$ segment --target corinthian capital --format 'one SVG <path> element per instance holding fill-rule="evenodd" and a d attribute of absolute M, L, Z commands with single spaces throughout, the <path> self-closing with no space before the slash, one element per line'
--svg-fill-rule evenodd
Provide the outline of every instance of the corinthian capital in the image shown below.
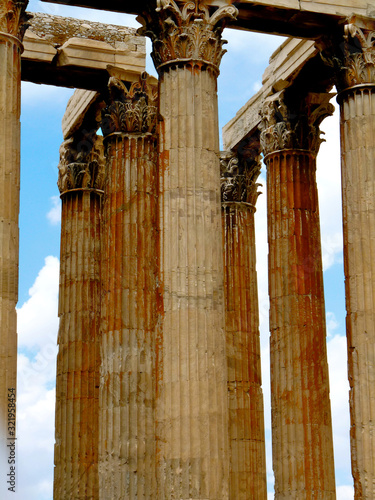
<path fill-rule="evenodd" d="M 102 113 L 102 128 L 104 136 L 108 135 L 115 132 L 144 134 L 147 133 L 155 133 L 157 122 L 157 92 L 147 84 L 147 75 L 145 72 L 138 82 L 133 83 L 128 90 L 124 82 L 114 77 L 110 78 L 108 86 L 109 90 L 109 103 Z"/>
<path fill-rule="evenodd" d="M 345 27 L 345 40 L 344 63 L 345 67 L 342 71 L 344 82 L 348 87 L 364 84 L 375 84 L 375 21 L 367 24 L 359 23 L 355 19 Z"/>
<path fill-rule="evenodd" d="M 257 199 L 260 193 L 257 188 L 262 184 L 255 183 L 260 173 L 261 167 L 259 154 L 256 159 L 251 161 L 242 157 L 240 158 L 234 153 L 230 151 L 229 152 L 223 151 L 220 155 L 221 185 L 221 199 L 222 203 L 230 203 L 237 202 L 247 203 L 255 207 Z"/>
<path fill-rule="evenodd" d="M 279 150 L 291 149 L 298 150 L 305 150 L 317 154 L 321 143 L 324 141 L 321 136 L 320 125 L 324 118 L 331 115 L 335 109 L 329 102 L 332 95 L 328 93 L 321 94 L 315 93 L 308 94 L 306 98 L 302 99 L 298 98 L 294 100 L 292 92 L 282 91 L 266 99 L 260 113 L 262 119 L 259 127 L 261 132 L 260 140 L 263 153 L 266 155 Z"/>
<path fill-rule="evenodd" d="M 61 194 L 65 193 L 72 190 L 83 189 L 90 189 L 102 192 L 104 188 L 104 173 L 105 165 L 103 147 L 103 139 L 94 133 L 90 134 L 80 133 L 76 137 L 72 137 L 64 141 L 60 147 L 60 161 L 58 167 L 59 171 L 58 186 Z"/>
<path fill-rule="evenodd" d="M 339 91 L 343 91 L 354 86 L 371 84 L 375 86 L 375 21 L 371 19 L 352 17 L 344 27 L 343 39 L 339 40 L 323 40 L 320 47 L 323 61 L 334 69 L 336 76 L 336 85 Z"/>
<path fill-rule="evenodd" d="M 30 17 L 25 11 L 29 0 L 0 0 L 0 32 L 11 35 L 18 38 L 22 41 L 24 33 L 28 27 L 27 22 Z"/>
<path fill-rule="evenodd" d="M 143 27 L 139 29 L 139 33 L 150 37 L 153 42 L 152 58 L 159 73 L 173 65 L 192 65 L 211 69 L 218 75 L 221 59 L 225 52 L 222 45 L 227 42 L 222 40 L 221 36 L 226 19 L 235 19 L 239 11 L 232 5 L 226 5 L 219 8 L 211 15 L 208 7 L 203 1 L 195 0 L 180 2 L 181 9 L 174 0 L 157 0 L 157 7 L 154 11 L 150 8 L 148 12 L 138 18 Z"/>

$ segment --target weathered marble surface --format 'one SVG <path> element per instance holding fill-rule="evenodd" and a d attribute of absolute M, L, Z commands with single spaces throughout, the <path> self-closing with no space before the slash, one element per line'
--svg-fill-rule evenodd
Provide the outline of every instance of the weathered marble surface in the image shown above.
<path fill-rule="evenodd" d="M 30 82 L 97 90 L 105 90 L 108 78 L 107 67 L 115 67 L 124 72 L 123 80 L 134 81 L 145 68 L 145 38 L 137 36 L 135 28 L 110 25 L 39 13 L 30 13 L 31 17 L 24 39 L 24 51 L 22 55 L 22 79 Z"/>

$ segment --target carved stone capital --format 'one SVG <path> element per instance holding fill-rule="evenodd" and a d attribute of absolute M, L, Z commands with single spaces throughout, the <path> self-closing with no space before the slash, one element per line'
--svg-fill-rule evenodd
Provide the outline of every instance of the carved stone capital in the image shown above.
<path fill-rule="evenodd" d="M 255 207 L 256 202 L 259 195 L 258 188 L 261 184 L 255 183 L 261 171 L 260 156 L 258 156 L 258 161 L 247 161 L 243 158 L 239 158 L 236 153 L 224 151 L 220 153 L 221 188 L 221 199 L 222 203 L 246 203 Z"/>
<path fill-rule="evenodd" d="M 104 188 L 105 167 L 103 141 L 102 137 L 94 133 L 89 136 L 80 135 L 80 138 L 72 137 L 64 141 L 60 147 L 60 161 L 58 167 L 59 171 L 58 186 L 61 194 L 74 190 L 84 189 L 85 190 L 94 190 L 102 192 Z"/>
<path fill-rule="evenodd" d="M 32 16 L 25 12 L 28 2 L 28 0 L 3 0 L 0 4 L 0 32 L 16 37 L 22 42 L 24 34 L 28 26 L 27 22 Z"/>
<path fill-rule="evenodd" d="M 134 82 L 128 89 L 124 82 L 114 77 L 110 77 L 108 85 L 109 91 L 109 103 L 104 109 L 102 113 L 102 128 L 104 136 L 117 132 L 133 134 L 138 134 L 155 133 L 156 129 L 158 112 L 157 101 L 157 91 L 147 84 L 147 75 L 143 74 L 139 82 Z"/>
<path fill-rule="evenodd" d="M 375 85 L 375 24 L 374 20 L 364 19 L 353 17 L 344 28 L 343 38 L 340 40 L 327 40 L 323 41 L 324 46 L 321 55 L 325 63 L 334 69 L 336 76 L 336 86 L 339 92 L 346 90 L 359 85 Z"/>
<path fill-rule="evenodd" d="M 262 119 L 259 128 L 261 132 L 260 137 L 261 146 L 264 156 L 276 151 L 285 149 L 304 150 L 317 154 L 321 143 L 325 140 L 321 137 L 320 125 L 324 118 L 333 114 L 334 110 L 334 106 L 328 102 L 333 95 L 327 93 L 321 94 L 311 93 L 304 99 L 294 99 L 293 94 L 281 91 L 266 99 L 260 114 Z"/>
<path fill-rule="evenodd" d="M 238 13 L 237 8 L 232 5 L 226 5 L 219 8 L 210 16 L 209 6 L 199 0 L 178 2 L 182 4 L 181 9 L 174 0 L 157 0 L 157 7 L 154 11 L 150 8 L 148 12 L 138 18 L 143 27 L 138 30 L 140 34 L 150 37 L 153 43 L 152 57 L 156 68 L 160 74 L 172 65 L 185 65 L 197 67 L 204 67 L 213 70 L 215 74 L 219 74 L 219 68 L 222 57 L 226 51 L 222 49 L 225 42 L 221 37 L 226 18 L 235 19 Z"/>

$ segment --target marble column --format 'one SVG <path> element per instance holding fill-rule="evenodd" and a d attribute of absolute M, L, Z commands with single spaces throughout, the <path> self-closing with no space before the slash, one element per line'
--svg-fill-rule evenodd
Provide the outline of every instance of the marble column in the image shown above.
<path fill-rule="evenodd" d="M 19 229 L 18 227 L 19 211 L 20 167 L 20 121 L 21 59 L 23 34 L 26 28 L 27 17 L 24 12 L 28 1 L 10 1 L 0 0 L 0 135 L 1 139 L 0 154 L 0 447 L 0 456 L 6 453 L 7 439 L 14 439 L 16 434 L 15 423 L 15 414 L 17 367 L 17 332 L 16 307 L 18 296 Z M 9 473 L 9 466 L 2 471 L 1 481 L 6 484 L 6 469 Z M 8 418 L 8 403 L 10 412 Z"/>
<path fill-rule="evenodd" d="M 375 263 L 374 259 L 375 247 L 375 103 L 375 22 L 356 18 L 345 29 L 345 43 L 339 45 L 343 50 L 335 60 L 339 65 L 336 84 L 339 91 L 341 146 L 345 285 L 346 293 L 348 360 L 350 390 L 351 442 L 352 471 L 355 489 L 355 499 L 375 499 L 375 300 Z"/>
<path fill-rule="evenodd" d="M 230 493 L 229 498 L 239 500 L 265 500 L 267 496 L 263 397 L 261 385 L 261 374 L 258 300 L 254 217 L 256 200 L 259 194 L 257 181 L 260 171 L 260 154 L 254 154 L 254 158 L 239 158 L 233 153 L 221 153 L 221 175 L 222 217 L 224 248 L 224 285 L 226 328 L 226 341 L 228 380 L 229 430 L 230 450 Z"/>
<path fill-rule="evenodd" d="M 55 438 L 54 500 L 64 500 L 68 497 L 83 500 L 99 500 L 98 482 L 98 456 L 99 372 L 100 363 L 99 344 L 100 309 L 100 292 L 101 199 L 103 194 L 104 176 L 104 162 L 102 138 L 94 135 L 88 139 L 78 134 L 63 143 L 60 149 L 59 175 L 58 186 L 61 193 L 62 205 L 60 271 L 58 353 L 57 360 Z"/>
<path fill-rule="evenodd" d="M 223 279 L 223 256 L 221 223 L 219 145 L 217 99 L 217 79 L 219 63 L 223 54 L 221 35 L 225 18 L 235 16 L 238 10 L 232 6 L 221 7 L 211 16 L 207 5 L 196 2 L 181 2 L 177 4 L 172 0 L 158 0 L 156 12 L 150 7 L 141 20 L 144 26 L 140 32 L 151 37 L 153 44 L 152 56 L 159 74 L 160 124 L 159 182 L 160 275 L 160 315 L 156 343 L 156 399 L 155 403 L 156 435 L 157 499 L 229 499 L 229 451 L 226 354 Z"/>
<path fill-rule="evenodd" d="M 275 476 L 275 499 L 298 500 L 315 498 L 331 500 L 335 498 L 335 482 L 326 341 L 326 332 L 318 201 L 315 173 L 316 169 L 316 157 L 321 140 L 319 126 L 324 118 L 333 112 L 333 106 L 328 103 L 330 94 L 311 94 L 297 103 L 292 89 L 274 95 L 266 100 L 263 110 L 261 141 L 267 167 L 267 185 L 269 264 L 271 384 L 273 465 Z"/>
<path fill-rule="evenodd" d="M 100 498 L 113 500 L 128 499 L 156 499 L 154 407 L 155 334 L 158 316 L 157 191 L 157 92 L 147 85 L 146 74 L 128 89 L 123 82 L 113 77 L 109 81 L 110 102 L 103 112 L 102 129 L 105 137 L 106 157 L 106 178 L 103 208 L 102 282 L 103 289 L 102 306 L 101 346 L 102 360 L 100 386 L 100 447 L 99 456 Z"/>

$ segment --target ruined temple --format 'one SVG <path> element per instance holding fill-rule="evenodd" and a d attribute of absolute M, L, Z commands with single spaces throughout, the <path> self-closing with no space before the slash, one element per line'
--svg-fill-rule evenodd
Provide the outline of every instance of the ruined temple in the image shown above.
<path fill-rule="evenodd" d="M 106 500 L 126 499 L 267 500 L 254 221 L 262 157 L 267 169 L 267 213 L 269 258 L 270 334 L 273 464 L 276 500 L 336 499 L 316 167 L 321 141 L 320 124 L 334 111 L 330 101 L 335 93 L 340 112 L 344 256 L 351 428 L 351 457 L 356 499 L 375 499 L 375 337 L 373 260 L 375 136 L 375 6 L 364 0 L 231 0 L 174 1 L 63 0 L 59 3 L 137 14 L 141 26 L 138 30 L 26 12 L 27 1 L 0 0 L 0 369 L 1 439 L 8 439 L 7 417 L 8 387 L 16 387 L 17 348 L 18 238 L 20 141 L 20 80 L 77 88 L 64 117 L 58 181 L 62 202 L 58 351 L 56 389 L 55 500 L 77 499 Z M 219 150 L 217 79 L 224 51 L 223 28 L 257 31 L 289 37 L 272 56 L 260 90 L 223 129 L 224 151 Z M 145 37 L 150 37 L 158 79 L 145 74 Z"/>

